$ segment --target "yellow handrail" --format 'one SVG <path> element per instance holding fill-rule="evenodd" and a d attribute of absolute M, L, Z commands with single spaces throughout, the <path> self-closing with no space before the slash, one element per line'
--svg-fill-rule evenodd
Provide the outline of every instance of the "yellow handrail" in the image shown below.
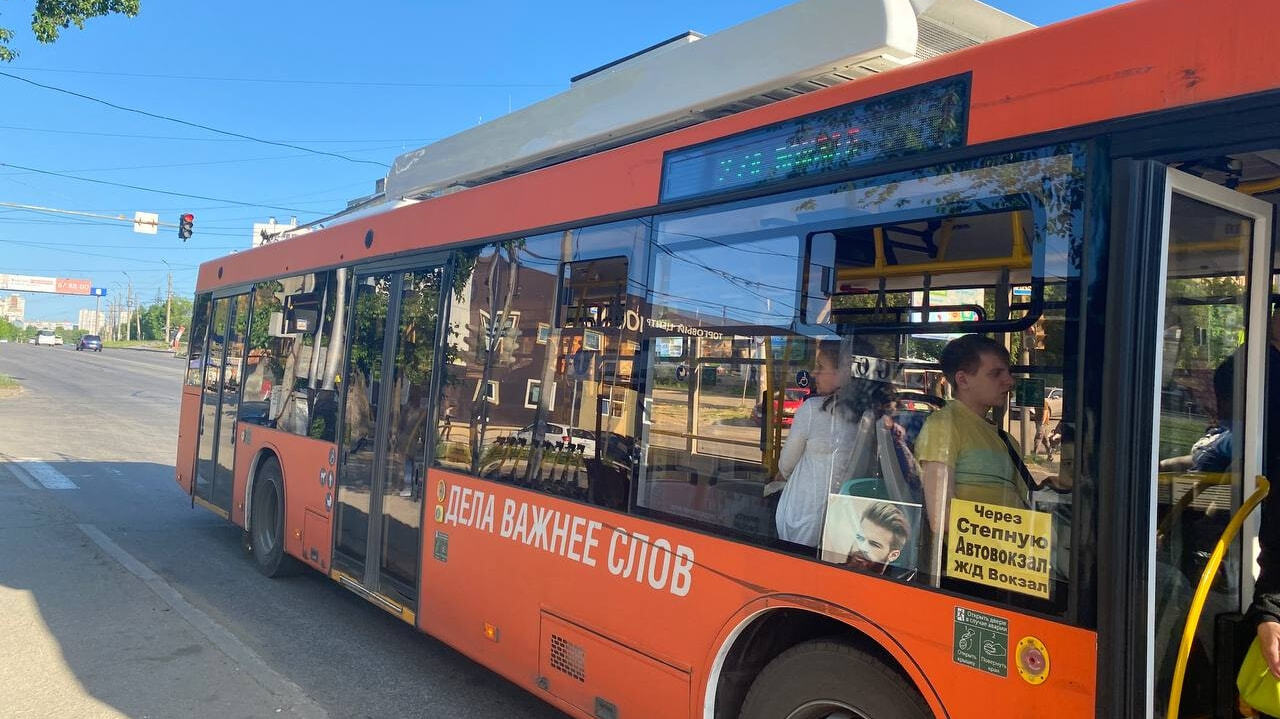
<path fill-rule="evenodd" d="M 1166 715 L 1167 719 L 1177 719 L 1185 674 L 1195 631 L 1214 577 L 1227 549 L 1247 517 L 1269 492 L 1269 481 L 1263 476 L 1259 475 L 1256 480 L 1257 487 L 1255 491 L 1234 514 L 1219 539 L 1202 573 L 1187 616 L 1175 665 Z"/>
<path fill-rule="evenodd" d="M 960 260 L 939 261 L 893 265 L 886 265 L 879 267 L 842 267 L 837 270 L 838 280 L 842 282 L 863 279 L 872 279 L 909 276 L 936 275 L 986 270 L 1021 269 L 1028 269 L 1032 267 L 1032 260 L 1028 257 L 1018 259 L 1011 256 Z"/>

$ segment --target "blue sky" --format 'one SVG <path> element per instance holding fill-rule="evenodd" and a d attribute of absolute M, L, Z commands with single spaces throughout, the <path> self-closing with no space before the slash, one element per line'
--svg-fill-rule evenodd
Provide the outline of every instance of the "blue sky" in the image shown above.
<path fill-rule="evenodd" d="M 317 1 L 170 3 L 144 1 L 138 18 L 100 18 L 46 46 L 35 43 L 26 21 L 31 2 L 11 0 L 0 5 L 0 26 L 14 28 L 20 57 L 0 71 L 122 105 L 231 131 L 384 164 L 399 154 L 565 90 L 568 78 L 689 29 L 710 34 L 787 4 L 788 0 L 652 0 L 634 3 L 489 1 L 483 3 L 395 2 L 360 4 Z M 0 201 L 111 215 L 155 212 L 171 224 L 185 210 L 196 214 L 195 237 L 183 244 L 171 227 L 154 236 L 136 234 L 124 223 L 0 208 L 0 273 L 87 278 L 118 296 L 130 280 L 144 303 L 154 299 L 172 270 L 175 294 L 191 295 L 199 262 L 248 246 L 252 222 L 316 219 L 344 207 L 346 200 L 369 193 L 386 168 L 223 136 L 115 109 L 0 76 L 0 163 L 216 199 L 193 199 L 104 185 L 0 166 Z M 1104 0 L 994 0 L 998 8 L 1041 25 L 1117 3 Z M 77 309 L 93 307 L 92 299 L 27 293 L 27 320 L 75 320 Z"/>

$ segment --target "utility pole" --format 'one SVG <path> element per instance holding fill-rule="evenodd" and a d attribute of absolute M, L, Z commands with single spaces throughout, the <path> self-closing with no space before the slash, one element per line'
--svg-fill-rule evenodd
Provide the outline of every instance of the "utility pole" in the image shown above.
<path fill-rule="evenodd" d="M 126 302 L 125 335 L 125 341 L 131 341 L 131 327 L 129 321 L 130 319 L 127 315 L 134 302 L 134 298 L 131 277 L 129 280 L 127 294 Z"/>
<path fill-rule="evenodd" d="M 170 328 L 171 316 L 172 284 L 172 274 L 170 271 L 167 276 L 166 310 L 164 328 L 164 340 L 167 347 L 171 342 Z"/>

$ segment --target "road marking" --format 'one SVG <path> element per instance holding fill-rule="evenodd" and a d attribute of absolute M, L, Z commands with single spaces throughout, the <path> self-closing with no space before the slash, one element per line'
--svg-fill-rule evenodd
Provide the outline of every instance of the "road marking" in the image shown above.
<path fill-rule="evenodd" d="M 32 459 L 21 458 L 11 463 L 21 471 L 47 489 L 54 490 L 63 490 L 80 489 L 75 483 L 63 474 L 44 462 Z"/>
<path fill-rule="evenodd" d="M 10 473 L 26 486 L 33 490 L 37 490 L 41 489 L 40 485 L 35 482 L 27 473 L 16 470 L 17 461 L 7 459 L 4 463 L 12 469 Z"/>
<path fill-rule="evenodd" d="M 229 631 L 206 614 L 185 600 L 180 593 L 153 571 L 114 542 L 93 524 L 77 524 L 79 528 L 104 551 L 139 579 L 229 658 L 238 665 L 266 691 L 276 696 L 299 716 L 327 718 L 327 712 L 308 697 L 300 687 L 276 672 L 263 660 Z"/>

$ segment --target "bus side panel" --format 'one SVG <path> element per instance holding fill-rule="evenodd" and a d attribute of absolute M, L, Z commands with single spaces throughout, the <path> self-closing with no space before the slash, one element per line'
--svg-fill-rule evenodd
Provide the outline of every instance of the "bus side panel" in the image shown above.
<path fill-rule="evenodd" d="M 238 446 L 231 518 L 239 526 L 245 527 L 246 508 L 251 499 L 247 491 L 247 482 L 257 459 L 264 450 L 275 453 L 280 461 L 285 490 L 285 552 L 326 573 L 331 559 L 332 537 L 331 505 L 334 488 L 334 467 L 329 460 L 336 452 L 335 444 L 241 421 L 238 426 L 238 438 L 243 438 L 248 429 L 249 440 Z"/>
<path fill-rule="evenodd" d="M 179 425 L 175 471 L 175 479 L 184 492 L 191 495 L 194 476 L 196 453 L 199 442 L 199 430 L 202 396 L 201 387 L 184 385 L 180 402 Z"/>
<path fill-rule="evenodd" d="M 1228 3 L 1175 2 L 1129 3 L 992 43 L 974 69 L 969 144 L 1086 124 L 1272 89 L 1276 86 L 1275 66 L 1270 51 L 1280 14 L 1280 4 L 1267 0 L 1254 0 Z M 965 62 L 964 54 L 957 54 L 956 61 Z"/>
<path fill-rule="evenodd" d="M 547 659 L 554 651 L 580 657 L 589 690 L 593 667 L 618 665 L 624 651 L 593 661 L 609 642 L 692 679 L 687 705 L 665 709 L 663 716 L 701 716 L 718 650 L 737 626 L 754 613 L 788 607 L 825 614 L 874 636 L 905 665 L 925 694 L 935 692 L 951 717 L 1090 717 L 1094 710 L 1097 635 L 1074 627 L 725 540 L 433 468 L 428 476 L 428 530 L 424 534 L 420 627 L 544 698 L 573 699 L 557 693 L 558 685 L 582 682 Z M 991 667 L 1004 666 L 1003 675 L 957 664 L 957 609 L 974 610 L 1008 621 L 1007 643 L 990 646 Z M 1017 667 L 1018 644 L 1029 636 L 1044 644 L 1050 663 L 1048 679 L 1037 686 L 1021 679 Z M 603 699 L 617 707 L 619 715 L 642 715 L 653 699 L 643 686 L 629 684 Z M 551 614 L 603 640 L 586 646 L 552 642 L 545 618 Z M 547 690 L 539 689 L 535 677 L 546 676 Z M 539 667 L 548 662 L 553 668 L 549 677 Z"/>

